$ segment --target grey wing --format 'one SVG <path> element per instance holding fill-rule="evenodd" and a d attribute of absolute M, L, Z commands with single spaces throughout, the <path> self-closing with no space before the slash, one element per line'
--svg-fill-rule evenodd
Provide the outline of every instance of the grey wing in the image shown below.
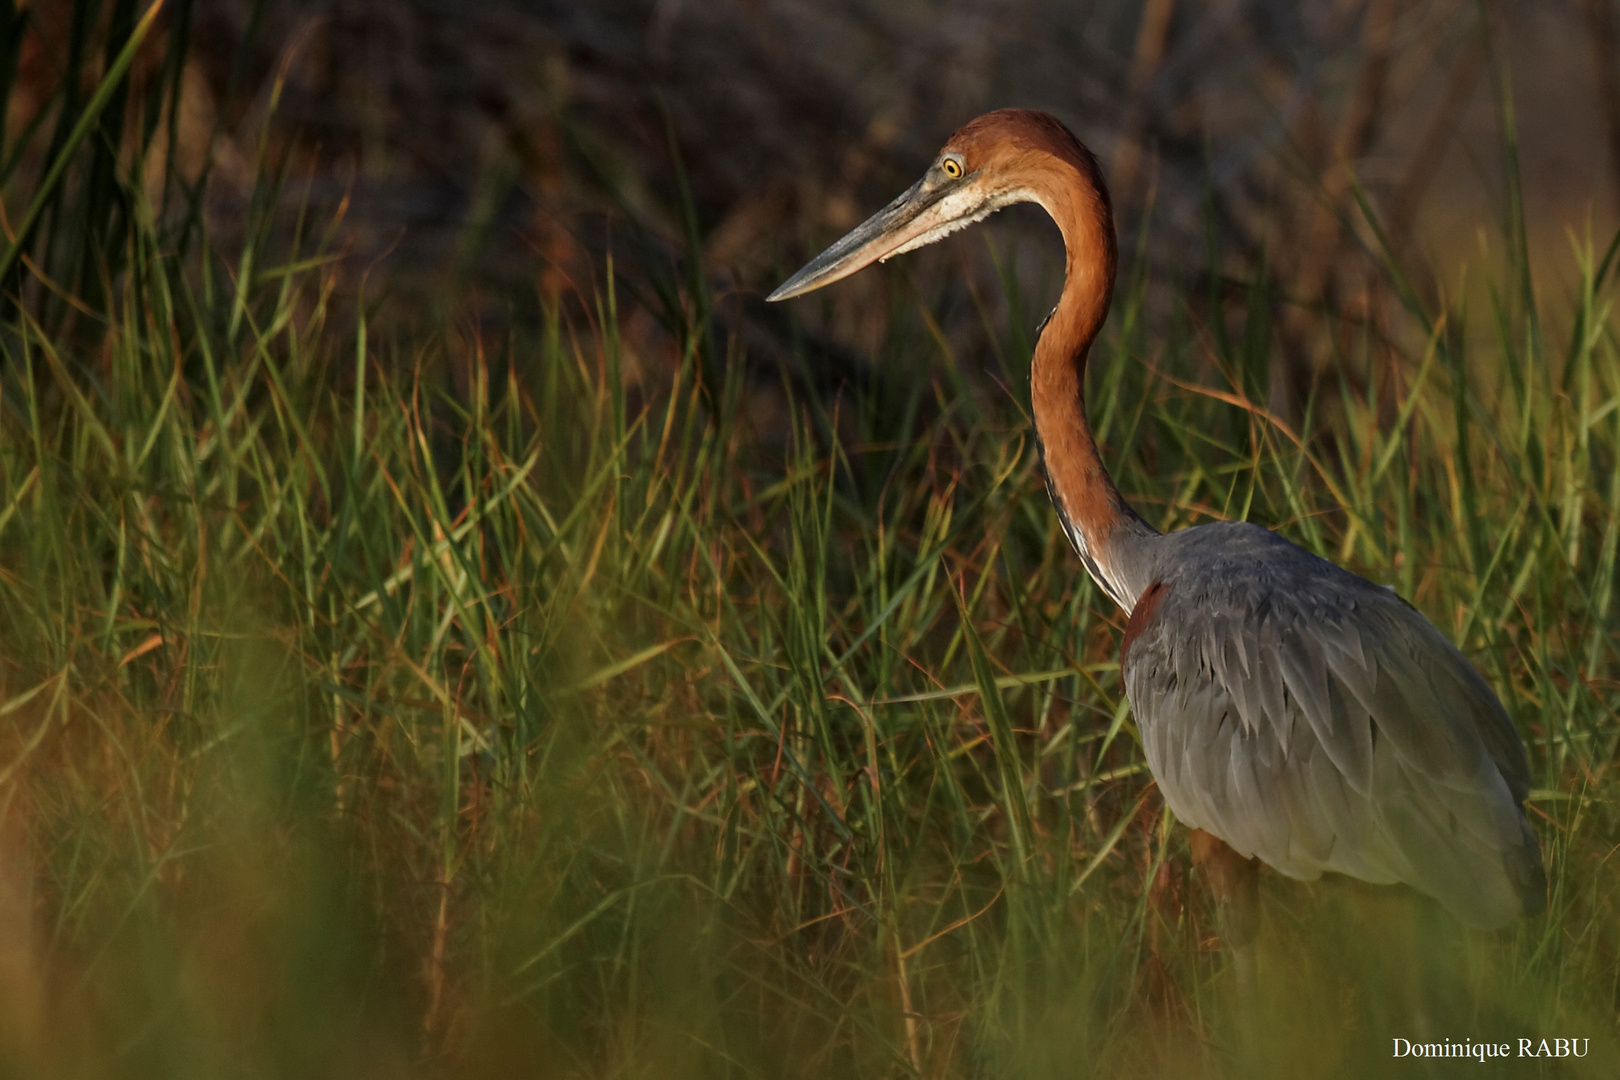
<path fill-rule="evenodd" d="M 1149 617 L 1133 620 L 1122 670 L 1150 767 L 1176 816 L 1291 876 L 1310 879 L 1329 869 L 1373 882 L 1405 882 L 1438 899 L 1466 923 L 1493 927 L 1544 904 L 1545 883 L 1539 849 L 1520 805 L 1528 792 L 1528 768 L 1522 743 L 1500 703 L 1473 666 L 1422 616 L 1390 593 L 1294 549 L 1314 565 L 1304 574 L 1249 573 L 1236 583 L 1223 573 L 1179 574 L 1161 586 Z"/>

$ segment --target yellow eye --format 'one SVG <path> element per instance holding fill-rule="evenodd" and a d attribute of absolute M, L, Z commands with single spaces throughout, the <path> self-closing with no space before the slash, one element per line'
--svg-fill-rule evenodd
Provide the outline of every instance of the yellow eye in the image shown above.
<path fill-rule="evenodd" d="M 953 158 L 945 158 L 941 163 L 941 167 L 946 176 L 953 179 L 960 178 L 963 174 L 964 170 L 960 162 Z"/>

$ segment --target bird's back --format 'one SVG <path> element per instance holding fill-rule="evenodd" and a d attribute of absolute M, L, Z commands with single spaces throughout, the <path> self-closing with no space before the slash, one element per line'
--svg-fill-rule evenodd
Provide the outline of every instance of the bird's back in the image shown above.
<path fill-rule="evenodd" d="M 1523 744 L 1500 703 L 1478 672 L 1434 626 L 1395 595 L 1254 525 L 1230 523 L 1197 527 L 1157 538 L 1148 587 L 1137 601 L 1126 634 L 1121 666 L 1150 767 L 1176 816 L 1291 876 L 1310 879 L 1329 869 L 1376 883 L 1405 882 L 1438 899 L 1466 923 L 1493 927 L 1544 905 L 1545 882 L 1538 845 L 1521 809 L 1530 781 Z"/>

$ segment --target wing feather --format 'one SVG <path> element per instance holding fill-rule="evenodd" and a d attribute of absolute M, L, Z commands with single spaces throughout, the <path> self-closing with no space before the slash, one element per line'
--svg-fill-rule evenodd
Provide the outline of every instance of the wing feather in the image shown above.
<path fill-rule="evenodd" d="M 1124 677 L 1150 766 L 1177 817 L 1292 876 L 1310 879 L 1329 869 L 1374 882 L 1404 881 L 1438 899 L 1466 922 L 1497 926 L 1524 911 L 1538 910 L 1546 887 L 1538 847 L 1520 805 L 1528 789 L 1528 764 L 1517 732 L 1488 685 L 1443 635 L 1398 597 L 1252 526 L 1207 526 L 1163 538 L 1191 537 L 1177 558 L 1164 558 L 1163 592 L 1125 654 Z"/>

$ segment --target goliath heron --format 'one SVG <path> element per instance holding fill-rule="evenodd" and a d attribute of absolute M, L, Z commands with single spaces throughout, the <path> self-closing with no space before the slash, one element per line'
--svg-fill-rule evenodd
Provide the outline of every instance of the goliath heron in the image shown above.
<path fill-rule="evenodd" d="M 1192 856 L 1215 896 L 1224 939 L 1242 955 L 1258 924 L 1257 859 L 1290 877 L 1310 880 L 1329 870 L 1374 883 L 1404 882 L 1439 901 L 1464 923 L 1488 929 L 1544 908 L 1545 880 L 1539 847 L 1522 810 L 1530 779 L 1524 746 L 1496 695 L 1454 645 L 1400 597 L 1251 523 L 1220 522 L 1160 535 L 1126 503 L 1103 464 L 1086 417 L 1083 386 L 1088 354 L 1109 309 L 1118 257 L 1110 201 L 1094 156 L 1059 120 L 1041 112 L 1002 109 L 959 129 L 919 182 L 795 274 L 768 299 L 797 297 L 899 253 L 921 248 L 1014 202 L 1037 202 L 1057 222 L 1066 248 L 1066 283 L 1033 351 L 1031 397 L 1048 489 L 1064 529 L 1091 577 L 1127 614 L 1120 666 L 1149 767 L 1172 812 L 1192 829 Z"/>

